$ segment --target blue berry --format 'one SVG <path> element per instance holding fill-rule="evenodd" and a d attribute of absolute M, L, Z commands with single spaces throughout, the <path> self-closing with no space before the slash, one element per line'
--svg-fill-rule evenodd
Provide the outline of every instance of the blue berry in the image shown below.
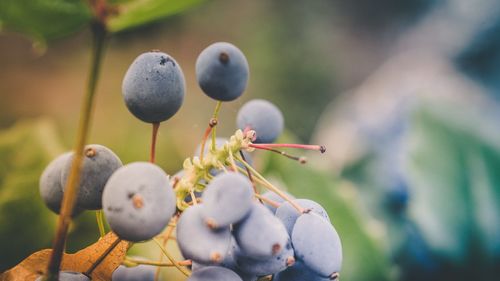
<path fill-rule="evenodd" d="M 237 125 L 239 129 L 244 130 L 248 128 L 254 130 L 256 133 L 255 143 L 272 143 L 279 137 L 283 130 L 284 126 L 284 119 L 280 110 L 272 103 L 266 100 L 258 99 L 254 99 L 244 104 L 240 109 L 237 115 Z"/>
<path fill-rule="evenodd" d="M 242 95 L 247 85 L 249 74 L 249 70 L 247 61 L 243 53 L 235 46 L 229 43 L 223 42 L 218 42 L 209 46 L 201 52 L 197 59 L 195 68 L 197 80 L 201 88 L 207 96 L 219 101 L 232 101 Z"/>
<path fill-rule="evenodd" d="M 59 214 L 62 202 L 63 196 L 63 188 L 61 180 L 61 175 L 64 168 L 68 160 L 71 156 L 71 152 L 67 152 L 59 156 L 52 161 L 45 169 L 42 174 L 40 178 L 39 190 L 42 198 L 47 207 L 55 213 Z M 82 212 L 82 209 L 75 206 L 75 208 L 73 211 L 73 216 L 75 216 Z"/>
<path fill-rule="evenodd" d="M 285 270 L 274 275 L 273 281 L 306 281 L 304 280 L 311 281 L 329 281 L 332 279 L 328 278 L 322 277 L 318 275 L 305 266 L 302 262 L 297 262 L 292 266 Z"/>
<path fill-rule="evenodd" d="M 122 239 L 135 242 L 148 240 L 159 234 L 163 230 L 170 220 L 176 209 L 176 201 L 172 186 L 163 170 L 154 164 L 143 162 L 136 162 L 124 166 L 116 171 L 110 178 L 105 187 L 102 200 L 103 204 L 104 213 L 111 228 Z"/>
<path fill-rule="evenodd" d="M 297 219 L 301 214 L 288 202 L 284 202 L 276 211 L 275 216 L 282 221 L 290 236 L 292 232 L 294 225 Z M 312 212 L 316 213 L 324 218 L 329 221 L 329 218 L 327 213 L 322 206 L 315 202 L 311 200 L 305 199 L 295 199 L 293 201 L 303 208 L 311 210 Z"/>
<path fill-rule="evenodd" d="M 154 281 L 155 279 L 156 267 L 149 265 L 140 265 L 133 267 L 126 267 L 121 265 L 112 273 L 112 281 Z"/>
<path fill-rule="evenodd" d="M 340 239 L 334 227 L 324 218 L 312 212 L 306 214 L 302 214 L 296 221 L 292 233 L 292 243 L 295 251 L 296 257 L 300 260 L 309 268 L 314 272 L 323 277 L 330 277 L 339 272 L 341 268 L 342 258 L 342 248 Z"/>
<path fill-rule="evenodd" d="M 294 252 L 292 246 L 288 242 L 284 249 L 278 255 L 267 258 L 254 258 L 250 256 L 246 256 L 244 252 L 240 251 L 236 251 L 236 265 L 239 270 L 248 275 L 253 276 L 262 276 L 274 274 L 284 270 L 288 267 L 293 265 L 295 261 L 294 256 Z"/>
<path fill-rule="evenodd" d="M 217 175 L 207 186 L 203 193 L 204 211 L 202 214 L 205 219 L 205 221 L 211 228 L 225 227 L 238 222 L 248 214 L 251 208 L 254 196 L 252 184 L 248 178 L 238 173 L 230 172 Z"/>
<path fill-rule="evenodd" d="M 185 94 L 185 81 L 183 73 L 178 63 L 172 57 L 165 53 L 159 52 L 147 52 L 138 56 L 130 66 L 125 75 L 122 85 L 122 90 L 125 103 L 131 113 L 139 119 L 148 123 L 158 123 L 166 120 L 173 116 L 180 108 L 183 102 Z"/>
<path fill-rule="evenodd" d="M 204 211 L 203 204 L 199 204 L 187 208 L 181 215 L 176 227 L 176 236 L 178 245 L 184 258 L 189 259 L 204 264 L 218 264 L 223 261 L 230 246 L 231 236 L 229 227 L 214 230 L 208 227 L 204 221 L 202 214 Z"/>
<path fill-rule="evenodd" d="M 259 203 L 253 203 L 252 209 L 245 219 L 234 226 L 234 236 L 240 248 L 246 255 L 258 258 L 267 258 L 278 255 L 285 247 L 289 240 L 289 236 L 280 220 L 275 217 L 266 207 Z"/>
<path fill-rule="evenodd" d="M 223 267 L 213 266 L 207 266 L 209 267 L 204 267 L 198 270 L 194 271 L 191 275 L 186 281 L 242 281 L 242 279 L 234 272 L 230 270 Z"/>
<path fill-rule="evenodd" d="M 96 210 L 102 208 L 102 195 L 104 187 L 109 178 L 116 170 L 122 166 L 122 163 L 116 154 L 109 149 L 101 145 L 92 144 L 86 146 L 84 150 L 84 157 L 80 179 L 79 188 L 76 201 L 76 206 L 83 209 Z M 66 164 L 62 171 L 61 178 L 64 190 L 71 170 L 73 155 L 72 155 L 66 160 Z"/>

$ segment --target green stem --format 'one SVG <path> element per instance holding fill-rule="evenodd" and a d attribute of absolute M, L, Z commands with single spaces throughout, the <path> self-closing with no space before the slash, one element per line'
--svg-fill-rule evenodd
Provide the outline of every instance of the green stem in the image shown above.
<path fill-rule="evenodd" d="M 212 129 L 212 139 L 211 150 L 214 151 L 216 150 L 216 125 L 214 125 Z M 221 109 L 222 101 L 218 101 L 216 105 L 216 106 L 212 119 L 217 121 L 220 110 Z M 214 123 L 217 124 L 217 123 L 218 122 Z"/>
<path fill-rule="evenodd" d="M 215 134 L 216 126 L 218 121 L 217 119 L 222 103 L 221 101 L 218 101 L 215 108 L 214 113 L 212 117 L 209 122 L 209 124 L 206 130 L 205 131 L 201 144 L 200 151 L 200 161 L 203 161 L 205 149 L 206 142 L 211 132 L 212 134 L 212 140 L 211 151 L 215 151 L 216 147 L 215 141 L 216 133 Z"/>
<path fill-rule="evenodd" d="M 143 264 L 144 265 L 149 265 L 161 267 L 173 267 L 175 266 L 174 263 L 170 262 L 167 263 L 154 261 L 146 260 L 140 260 L 128 257 L 126 257 L 124 261 L 129 262 L 135 266 Z M 178 262 L 176 263 L 180 266 L 185 266 L 190 265 L 193 263 L 189 260 L 184 261 Z"/>
<path fill-rule="evenodd" d="M 274 192 L 291 204 L 299 213 L 304 213 L 305 209 L 300 206 L 295 202 L 285 193 L 273 185 L 263 176 L 259 173 L 244 160 L 240 157 L 236 155 L 236 159 L 239 161 L 258 178 L 263 184 L 266 188 Z"/>
<path fill-rule="evenodd" d="M 101 238 L 105 236 L 106 233 L 105 232 L 103 217 L 103 213 L 102 210 L 98 210 L 97 209 L 96 214 L 97 223 L 100 235 Z"/>
<path fill-rule="evenodd" d="M 87 87 L 80 113 L 80 118 L 71 169 L 64 193 L 61 212 L 59 216 L 57 230 L 53 245 L 53 248 L 48 266 L 47 275 L 47 279 L 51 281 L 57 281 L 65 246 L 68 229 L 71 221 L 71 216 L 79 186 L 81 169 L 84 156 L 84 146 L 87 140 L 90 124 L 94 97 L 101 66 L 102 58 L 105 49 L 106 29 L 104 24 L 100 22 L 94 22 L 92 25 L 93 43 L 92 48 L 92 58 Z"/>
<path fill-rule="evenodd" d="M 181 266 L 179 264 L 173 257 L 163 246 L 155 237 L 153 240 L 158 246 L 161 250 L 167 257 L 172 264 L 182 273 L 186 276 L 189 277 L 190 275 L 190 273 L 185 269 Z"/>

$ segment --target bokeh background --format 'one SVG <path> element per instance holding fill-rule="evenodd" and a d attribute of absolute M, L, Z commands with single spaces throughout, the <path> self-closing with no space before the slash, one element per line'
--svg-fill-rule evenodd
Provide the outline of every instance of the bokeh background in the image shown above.
<path fill-rule="evenodd" d="M 325 206 L 342 239 L 344 249 L 343 280 L 495 280 L 500 274 L 500 67 L 500 2 L 493 0 L 353 0 L 349 1 L 331 0 L 302 1 L 298 0 L 213 0 L 193 2 L 165 17 L 113 34 L 108 43 L 98 89 L 89 142 L 106 145 L 116 152 L 124 163 L 148 159 L 150 127 L 134 118 L 125 108 L 121 95 L 121 80 L 130 63 L 142 52 L 159 49 L 173 56 L 183 68 L 187 82 L 187 96 L 181 110 L 160 128 L 157 161 L 170 175 L 179 170 L 183 159 L 190 156 L 199 142 L 216 103 L 202 93 L 195 80 L 194 66 L 197 55 L 209 44 L 218 41 L 232 42 L 244 52 L 249 62 L 251 74 L 248 90 L 239 100 L 224 104 L 218 129 L 222 137 L 234 133 L 236 111 L 247 99 L 264 98 L 274 102 L 283 110 L 287 131 L 282 140 L 327 145 L 325 155 L 309 154 L 310 162 L 305 166 L 264 153 L 255 155 L 257 168 L 297 196 L 316 200 Z M 90 33 L 86 25 L 77 23 L 70 32 L 40 34 L 30 24 L 57 31 L 57 15 L 78 1 L 20 1 L 0 0 L 0 202 L 0 271 L 10 268 L 34 251 L 50 247 L 57 217 L 47 210 L 38 196 L 38 178 L 46 164 L 56 156 L 72 147 L 89 65 Z M 99 238 L 94 213 L 88 212 L 76 219 L 71 229 L 68 251 L 76 251 Z M 160 253 L 152 244 L 132 248 L 133 253 L 156 259 Z M 164 280 L 182 280 L 176 271 L 164 270 Z M 41 8 L 55 11 L 48 19 L 40 16 Z M 166 8 L 182 1 L 148 1 L 141 2 L 165 2 Z M 132 1 L 109 1 L 126 5 Z"/>

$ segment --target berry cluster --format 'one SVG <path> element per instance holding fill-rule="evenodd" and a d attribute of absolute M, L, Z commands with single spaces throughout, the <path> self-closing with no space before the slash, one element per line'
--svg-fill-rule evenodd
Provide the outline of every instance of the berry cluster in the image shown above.
<path fill-rule="evenodd" d="M 125 103 L 131 113 L 142 121 L 153 124 L 153 133 L 150 162 L 135 162 L 124 165 L 112 151 L 101 145 L 88 145 L 85 149 L 76 203 L 72 213 L 74 217 L 84 210 L 102 210 L 111 229 L 120 239 L 136 243 L 153 239 L 170 260 L 171 264 L 187 275 L 191 281 L 229 281 L 256 280 L 267 275 L 279 281 L 309 280 L 334 280 L 338 278 L 342 260 L 342 251 L 339 237 L 326 212 L 318 203 L 307 199 L 298 199 L 274 186 L 254 169 L 250 153 L 256 149 L 271 151 L 303 163 L 306 158 L 293 156 L 277 149 L 289 147 L 325 151 L 323 146 L 294 144 L 274 144 L 284 128 L 283 116 L 276 106 L 265 100 L 252 100 L 243 105 L 237 115 L 237 132 L 228 138 L 216 138 L 217 115 L 223 102 L 232 101 L 242 95 L 248 82 L 249 68 L 244 54 L 234 45 L 222 42 L 213 44 L 202 51 L 196 62 L 196 77 L 201 88 L 206 95 L 217 101 L 217 106 L 194 157 L 185 160 L 181 171 L 170 177 L 154 163 L 156 134 L 160 123 L 170 118 L 179 110 L 185 96 L 185 79 L 179 64 L 170 55 L 157 51 L 144 53 L 137 57 L 125 74 L 122 87 Z M 47 206 L 57 214 L 60 210 L 73 154 L 68 152 L 53 160 L 44 171 L 40 180 L 40 193 Z M 113 274 L 113 280 L 155 280 L 156 270 L 149 261 L 127 257 Z M 174 230 L 176 242 L 185 260 L 175 262 L 164 248 Z M 82 273 L 63 272 L 59 280 L 91 280 Z M 260 185 L 269 190 L 261 194 L 259 190 Z"/>

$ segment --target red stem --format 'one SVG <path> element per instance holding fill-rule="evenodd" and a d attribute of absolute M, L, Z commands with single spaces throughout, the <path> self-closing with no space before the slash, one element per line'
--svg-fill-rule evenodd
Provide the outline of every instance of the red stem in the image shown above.
<path fill-rule="evenodd" d="M 323 154 L 326 150 L 325 146 L 320 145 L 316 145 L 296 144 L 272 144 L 274 143 L 266 144 L 256 144 L 252 143 L 248 146 L 254 148 L 261 149 L 276 148 L 274 147 L 281 148 L 296 148 L 310 150 L 315 150 L 319 151 Z"/>
<path fill-rule="evenodd" d="M 152 134 L 151 146 L 150 153 L 150 161 L 151 163 L 155 163 L 156 146 L 156 142 L 158 133 L 158 131 L 160 124 L 161 123 L 157 122 L 152 124 L 153 125 Z"/>
<path fill-rule="evenodd" d="M 204 152 L 206 144 L 206 142 L 212 130 L 213 126 L 211 126 L 209 125 L 206 129 L 204 135 L 202 139 L 200 151 L 200 155 L 199 157 L 201 162 L 203 160 Z"/>

